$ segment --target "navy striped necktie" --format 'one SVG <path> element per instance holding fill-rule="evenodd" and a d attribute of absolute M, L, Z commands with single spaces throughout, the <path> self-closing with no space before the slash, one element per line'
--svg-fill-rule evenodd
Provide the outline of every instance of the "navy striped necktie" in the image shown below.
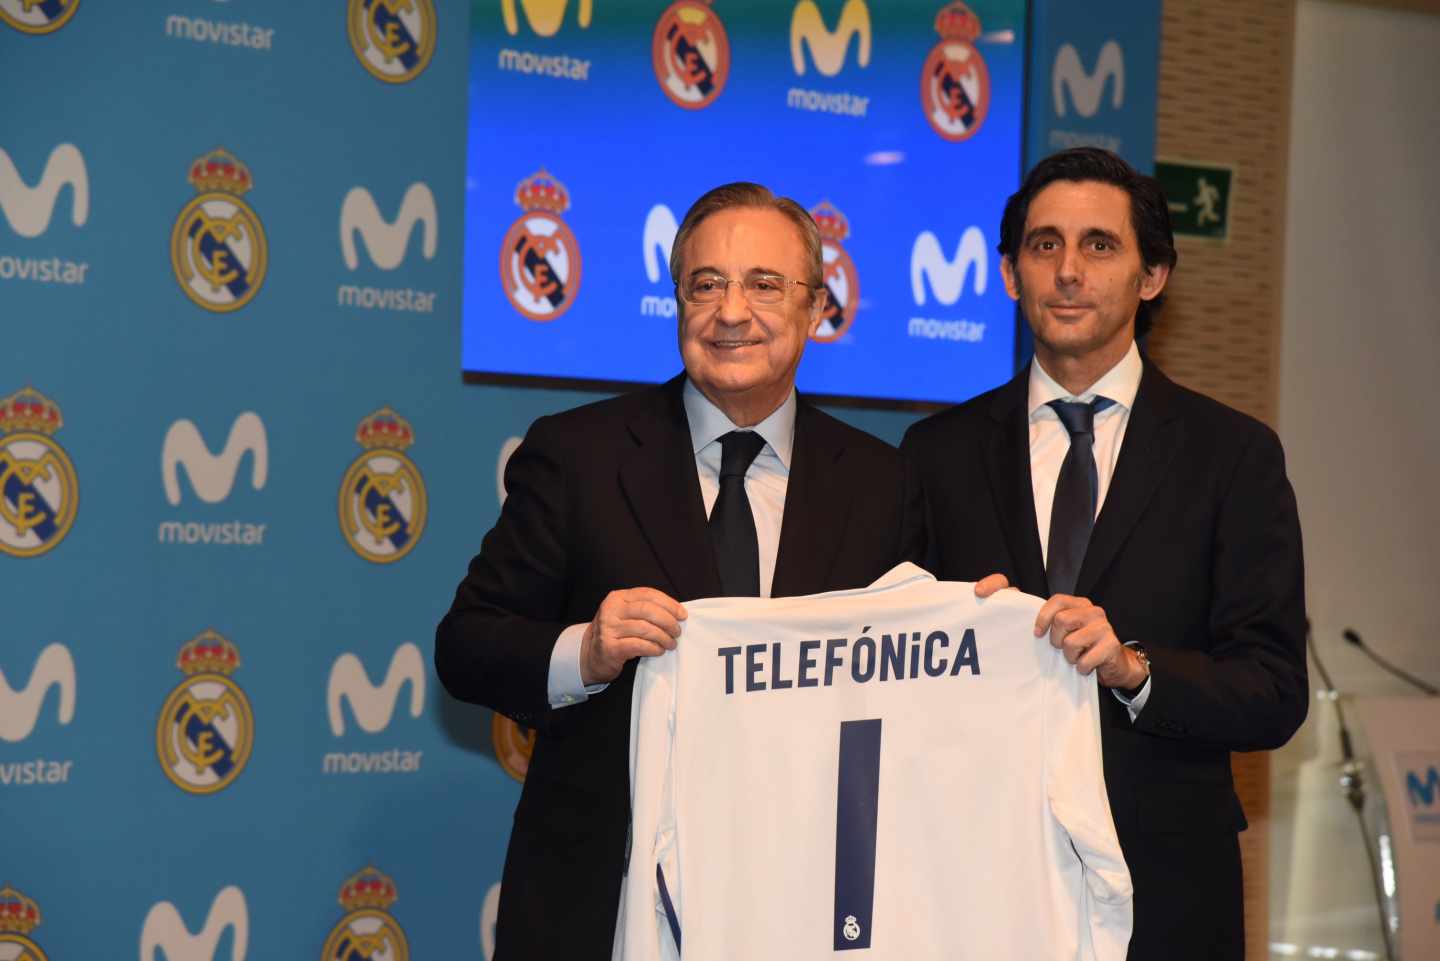
<path fill-rule="evenodd" d="M 1047 548 L 1046 577 L 1051 594 L 1074 594 L 1094 522 L 1098 496 L 1098 474 L 1093 452 L 1095 414 L 1113 405 L 1114 400 L 1098 396 L 1089 403 L 1054 400 L 1048 404 L 1056 412 L 1070 436 L 1070 447 L 1059 472 L 1052 507 Z"/>

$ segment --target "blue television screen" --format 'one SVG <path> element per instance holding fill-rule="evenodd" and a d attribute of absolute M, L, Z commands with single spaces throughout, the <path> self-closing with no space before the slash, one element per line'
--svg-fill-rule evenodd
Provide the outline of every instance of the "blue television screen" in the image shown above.
<path fill-rule="evenodd" d="M 661 382 L 679 371 L 675 297 L 667 263 L 677 224 L 692 201 L 714 186 L 739 179 L 759 182 L 811 209 L 822 231 L 830 311 L 801 363 L 797 385 L 810 395 L 874 402 L 957 402 L 1008 379 L 1014 368 L 1015 311 L 1003 288 L 995 245 L 1003 203 L 1021 174 L 1024 1 L 957 3 L 863 0 L 617 2 L 602 0 L 500 0 L 472 8 L 462 367 L 473 380 L 606 385 Z"/>

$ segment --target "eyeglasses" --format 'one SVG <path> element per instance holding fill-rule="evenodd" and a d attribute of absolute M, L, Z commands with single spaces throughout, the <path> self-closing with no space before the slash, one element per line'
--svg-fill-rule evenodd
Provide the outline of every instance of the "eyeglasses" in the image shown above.
<path fill-rule="evenodd" d="M 718 303 L 725 299 L 730 284 L 738 284 L 749 304 L 772 306 L 785 301 L 790 286 L 797 285 L 813 289 L 815 285 L 796 280 L 789 280 L 779 274 L 757 273 L 746 276 L 743 280 L 732 280 L 718 274 L 705 274 L 701 273 L 684 279 L 677 286 L 677 291 L 686 303 L 705 305 Z"/>

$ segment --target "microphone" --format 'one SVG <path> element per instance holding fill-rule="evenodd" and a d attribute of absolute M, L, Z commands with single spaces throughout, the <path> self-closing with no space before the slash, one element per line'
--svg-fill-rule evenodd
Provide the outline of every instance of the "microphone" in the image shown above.
<path fill-rule="evenodd" d="M 1342 636 L 1346 642 L 1359 649 L 1369 658 L 1387 672 L 1419 690 L 1431 697 L 1440 696 L 1440 689 L 1414 676 L 1385 660 L 1365 644 L 1358 633 L 1353 628 L 1347 628 L 1342 631 Z"/>

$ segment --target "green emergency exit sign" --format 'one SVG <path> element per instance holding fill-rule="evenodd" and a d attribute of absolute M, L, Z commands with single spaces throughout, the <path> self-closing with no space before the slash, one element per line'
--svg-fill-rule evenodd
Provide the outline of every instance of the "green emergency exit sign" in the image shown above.
<path fill-rule="evenodd" d="M 1234 177 L 1233 168 L 1156 160 L 1155 175 L 1163 189 L 1167 199 L 1174 232 L 1178 236 L 1199 237 L 1223 241 L 1227 239 L 1230 219 L 1230 207 Z"/>

